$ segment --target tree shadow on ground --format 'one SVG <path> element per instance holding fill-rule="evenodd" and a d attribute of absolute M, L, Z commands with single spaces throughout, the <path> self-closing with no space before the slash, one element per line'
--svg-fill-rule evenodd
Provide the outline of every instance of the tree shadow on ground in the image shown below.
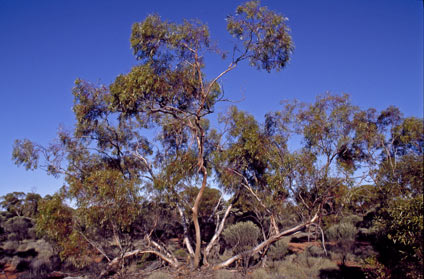
<path fill-rule="evenodd" d="M 332 270 L 321 270 L 320 273 L 320 279 L 366 279 L 365 275 L 363 271 L 360 267 L 352 267 L 348 266 L 340 265 L 338 270 L 330 269 Z"/>

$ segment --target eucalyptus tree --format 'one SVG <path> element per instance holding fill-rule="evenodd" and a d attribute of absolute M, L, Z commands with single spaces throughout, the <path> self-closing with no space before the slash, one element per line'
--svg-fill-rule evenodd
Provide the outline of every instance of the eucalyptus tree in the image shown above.
<path fill-rule="evenodd" d="M 230 34 L 234 36 L 236 41 L 229 66 L 215 77 L 207 78 L 203 71 L 205 67 L 205 54 L 212 51 L 208 28 L 200 22 L 189 21 L 179 24 L 164 21 L 158 16 L 150 16 L 142 22 L 132 25 L 131 45 L 136 57 L 141 63 L 132 69 L 130 73 L 119 76 L 110 87 L 111 109 L 119 113 L 121 119 L 128 121 L 136 121 L 141 125 L 158 125 L 164 129 L 173 126 L 171 138 L 177 148 L 178 141 L 192 141 L 183 148 L 175 151 L 191 155 L 195 161 L 191 161 L 186 169 L 191 170 L 189 177 L 200 175 L 200 187 L 192 208 L 192 219 L 195 229 L 195 243 L 194 266 L 198 267 L 201 256 L 201 232 L 198 220 L 199 208 L 210 172 L 207 166 L 207 143 L 209 134 L 207 116 L 213 113 L 216 103 L 223 100 L 223 94 L 218 83 L 223 76 L 236 68 L 241 61 L 246 60 L 252 65 L 269 71 L 285 67 L 293 48 L 284 17 L 264 7 L 260 7 L 259 2 L 252 1 L 238 7 L 235 15 L 227 18 L 227 28 Z"/>
<path fill-rule="evenodd" d="M 350 103 L 348 95 L 332 96 L 327 94 L 318 97 L 315 103 L 287 102 L 281 111 L 267 114 L 264 125 L 259 124 L 252 116 L 233 107 L 223 119 L 227 126 L 228 138 L 223 153 L 219 156 L 220 170 L 217 176 L 229 192 L 241 189 L 249 194 L 269 219 L 269 234 L 264 236 L 263 241 L 246 253 L 258 253 L 283 237 L 294 233 L 305 228 L 316 227 L 324 240 L 323 231 L 319 225 L 323 215 L 333 213 L 336 199 L 341 190 L 358 182 L 354 176 L 363 159 L 361 150 L 355 143 L 354 117 L 358 109 Z M 293 201 L 300 217 L 297 224 L 281 231 L 277 220 L 284 216 L 284 211 Z M 242 255 L 236 255 L 217 266 L 223 267 L 239 259 Z M 294 147 L 289 145 L 300 138 L 301 142 Z"/>
<path fill-rule="evenodd" d="M 374 109 L 359 112 L 355 116 L 355 142 L 357 146 L 361 146 L 364 151 L 364 167 L 369 168 L 368 179 L 377 186 L 382 199 L 386 201 L 393 197 L 401 197 L 405 198 L 422 194 L 423 184 L 421 177 L 422 173 L 422 160 L 424 147 L 423 120 L 415 117 L 404 117 L 398 108 L 392 106 L 379 113 Z"/>
<path fill-rule="evenodd" d="M 422 240 L 423 220 L 423 190 L 424 172 L 423 165 L 424 137 L 423 120 L 415 117 L 404 117 L 398 108 L 392 106 L 380 112 L 373 109 L 366 110 L 355 115 L 356 128 L 355 141 L 364 151 L 364 159 L 363 167 L 368 169 L 367 178 L 374 186 L 374 196 L 375 203 L 373 207 L 375 213 L 374 224 L 378 229 L 376 246 L 381 254 L 381 261 L 393 271 L 394 276 L 402 276 L 406 278 L 422 278 L 423 258 L 423 244 Z"/>
<path fill-rule="evenodd" d="M 235 14 L 227 18 L 227 29 L 234 39 L 234 47 L 228 56 L 211 43 L 208 27 L 200 22 L 186 20 L 180 24 L 163 20 L 157 15 L 148 16 L 145 20 L 133 25 L 130 42 L 135 57 L 139 62 L 129 73 L 120 75 L 108 86 L 97 86 L 82 80 L 77 80 L 73 92 L 75 99 L 74 110 L 77 122 L 73 133 L 60 132 L 57 141 L 48 146 L 40 146 L 28 140 L 16 141 L 13 155 L 17 164 L 23 164 L 29 169 L 40 167 L 53 175 L 64 175 L 66 182 L 63 192 L 67 197 L 75 199 L 80 217 L 85 223 L 80 225 L 79 234 L 103 254 L 108 254 L 85 233 L 84 227 L 102 225 L 121 248 L 121 259 L 127 250 L 122 245 L 122 237 L 134 221 L 140 209 L 141 200 L 153 190 L 166 193 L 179 205 L 181 201 L 180 194 L 187 186 L 198 185 L 198 191 L 191 207 L 192 214 L 191 218 L 195 229 L 195 248 L 193 252 L 189 238 L 185 238 L 186 246 L 193 258 L 194 266 L 199 266 L 201 255 L 201 228 L 199 222 L 199 210 L 211 171 L 210 156 L 219 137 L 209 126 L 208 116 L 212 114 L 217 103 L 226 100 L 220 85 L 222 77 L 237 68 L 241 62 L 246 61 L 254 67 L 268 71 L 283 69 L 289 60 L 293 46 L 285 18 L 265 7 L 261 7 L 258 1 L 251 1 L 237 7 Z M 204 71 L 206 64 L 205 56 L 211 53 L 229 60 L 229 65 L 214 77 L 207 77 Z M 175 267 L 179 262 L 162 246 L 150 239 L 148 243 L 155 249 L 149 249 Z M 154 132 L 158 132 L 155 138 L 147 136 Z"/>

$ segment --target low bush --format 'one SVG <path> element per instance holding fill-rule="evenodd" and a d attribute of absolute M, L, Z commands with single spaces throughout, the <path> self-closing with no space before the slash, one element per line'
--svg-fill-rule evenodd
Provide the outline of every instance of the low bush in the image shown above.
<path fill-rule="evenodd" d="M 271 246 L 267 254 L 271 260 L 275 261 L 276 260 L 280 260 L 288 253 L 288 249 L 289 239 L 281 239 L 279 240 Z"/>
<path fill-rule="evenodd" d="M 154 272 L 146 278 L 149 279 L 169 279 L 173 278 L 167 273 L 161 271 L 158 271 Z"/>
<path fill-rule="evenodd" d="M 338 269 L 337 264 L 326 258 L 318 257 L 314 257 L 310 256 L 308 252 L 305 251 L 295 256 L 287 257 L 286 260 L 282 261 L 277 264 L 276 273 L 279 277 L 274 277 L 272 278 L 286 279 L 300 279 L 309 278 L 307 279 L 321 278 L 322 273 L 327 273 L 330 271 L 337 271 Z"/>
<path fill-rule="evenodd" d="M 239 273 L 230 271 L 228 270 L 219 270 L 215 272 L 215 274 L 214 278 L 217 279 L 241 279 L 243 278 Z"/>
<path fill-rule="evenodd" d="M 33 227 L 33 223 L 32 223 L 31 219 L 25 217 L 19 216 L 15 216 L 15 217 L 8 219 L 3 225 L 3 227 L 5 231 L 8 235 L 8 239 L 11 240 L 21 240 L 25 239 L 29 237 L 28 232 L 29 229 Z M 13 233 L 13 239 L 10 238 Z"/>
<path fill-rule="evenodd" d="M 19 245 L 18 241 L 7 241 L 3 243 L 2 247 L 5 252 L 5 253 L 10 254 L 14 254 L 17 249 L 19 246 Z"/>
<path fill-rule="evenodd" d="M 255 270 L 252 273 L 250 278 L 253 279 L 273 279 L 273 277 L 263 268 L 259 268 Z"/>
<path fill-rule="evenodd" d="M 351 223 L 340 223 L 331 226 L 327 231 L 326 235 L 328 239 L 336 242 L 337 244 L 336 249 L 340 251 L 343 256 L 342 260 L 342 264 L 344 264 L 346 260 L 348 254 L 353 252 L 353 247 L 356 235 L 359 229 Z"/>
<path fill-rule="evenodd" d="M 236 254 L 241 253 L 250 249 L 257 245 L 258 239 L 260 235 L 260 230 L 251 220 L 246 222 L 240 222 L 232 225 L 225 229 L 222 234 L 224 240 L 228 247 L 231 247 L 232 251 Z M 249 264 L 250 255 L 246 254 L 242 256 L 245 270 Z"/>
<path fill-rule="evenodd" d="M 240 222 L 232 225 L 225 229 L 222 234 L 226 244 L 231 247 L 235 253 L 239 253 L 245 251 L 254 247 L 257 243 L 260 234 L 260 230 L 251 220 L 246 222 Z"/>

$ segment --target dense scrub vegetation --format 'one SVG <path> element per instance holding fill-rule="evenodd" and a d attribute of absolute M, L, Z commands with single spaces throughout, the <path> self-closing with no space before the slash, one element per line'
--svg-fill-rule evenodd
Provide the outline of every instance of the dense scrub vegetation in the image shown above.
<path fill-rule="evenodd" d="M 130 272 L 140 272 L 149 278 L 171 278 L 167 271 L 151 272 L 163 265 L 176 270 L 201 268 L 213 278 L 387 278 L 422 278 L 423 258 L 423 119 L 405 116 L 394 106 L 379 112 L 373 108 L 363 109 L 352 105 L 349 96 L 323 95 L 310 104 L 287 100 L 279 111 L 267 113 L 262 124 L 249 113 L 232 106 L 220 117 L 218 126 L 212 128 L 210 121 L 217 103 L 226 101 L 220 79 L 246 61 L 253 66 L 268 71 L 284 69 L 294 48 L 284 17 L 252 1 L 238 7 L 235 15 L 228 17 L 228 30 L 235 40 L 232 55 L 226 55 L 211 44 L 207 27 L 199 22 L 186 21 L 181 24 L 164 21 L 158 16 L 150 16 L 132 27 L 131 45 L 138 63 L 129 73 L 120 75 L 108 86 L 77 80 L 73 91 L 76 122 L 74 131 L 60 131 L 56 140 L 46 147 L 25 139 L 15 141 L 13 160 L 28 169 L 43 169 L 52 175 L 64 177 L 66 183 L 56 194 L 42 198 L 35 194 L 12 193 L 2 197 L 1 241 L 2 265 L 10 264 L 10 259 L 28 237 L 48 243 L 59 257 L 63 268 L 75 267 L 96 272 L 101 276 L 122 276 L 128 278 Z M 204 55 L 211 52 L 231 60 L 228 67 L 215 77 L 206 77 Z M 48 266 L 43 269 L 53 270 L 58 266 Z M 240 269 L 239 274 L 227 269 Z"/>

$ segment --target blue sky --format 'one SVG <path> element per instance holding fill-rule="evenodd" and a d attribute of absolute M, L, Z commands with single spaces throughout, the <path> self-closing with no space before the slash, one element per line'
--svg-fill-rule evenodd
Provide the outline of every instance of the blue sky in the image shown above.
<path fill-rule="evenodd" d="M 107 84 L 119 74 L 128 72 L 136 62 L 129 47 L 130 30 L 132 23 L 143 20 L 148 14 L 157 13 L 164 19 L 180 22 L 185 18 L 199 19 L 209 25 L 211 35 L 223 48 L 230 46 L 231 38 L 226 32 L 224 19 L 243 1 L 227 0 L 208 1 L 200 0 L 179 1 L 163 0 L 150 1 L 132 0 L 0 0 L 0 84 L 2 131 L 0 139 L 0 196 L 12 191 L 37 192 L 43 195 L 55 192 L 64 182 L 45 175 L 42 171 L 29 172 L 14 165 L 11 160 L 12 146 L 15 139 L 27 138 L 44 145 L 55 137 L 58 127 L 72 128 L 73 122 L 71 89 L 76 78 Z M 374 107 L 380 110 L 390 105 L 397 105 L 405 115 L 423 117 L 423 2 L 418 0 L 268 0 L 261 3 L 289 18 L 289 24 L 296 48 L 291 61 L 285 70 L 270 74 L 253 69 L 243 65 L 224 78 L 224 89 L 227 97 L 234 100 L 243 100 L 236 105 L 261 119 L 265 113 L 278 109 L 280 100 L 297 98 L 302 101 L 313 101 L 317 95 L 329 91 L 336 94 L 349 93 L 353 103 L 363 108 Z M 207 73 L 212 76 L 224 68 L 228 62 L 217 59 L 207 60 Z M 227 106 L 220 106 L 218 112 L 224 111 Z"/>

